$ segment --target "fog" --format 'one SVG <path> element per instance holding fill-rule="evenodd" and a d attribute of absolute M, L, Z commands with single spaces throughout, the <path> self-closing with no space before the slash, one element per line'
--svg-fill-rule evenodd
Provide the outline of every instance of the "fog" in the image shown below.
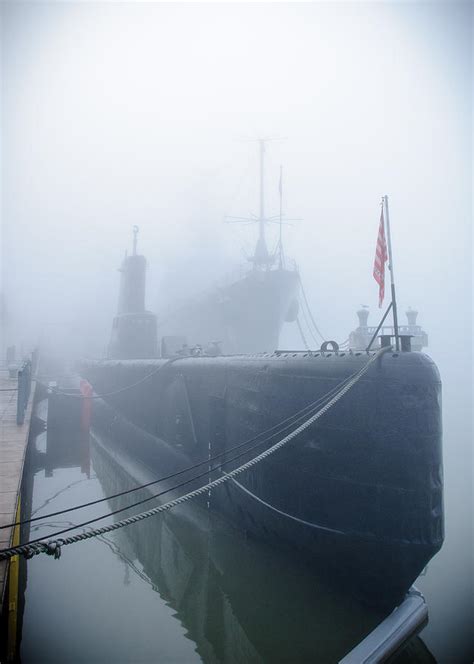
<path fill-rule="evenodd" d="M 440 367 L 444 384 L 446 483 L 460 494 L 447 505 L 447 532 L 464 533 L 451 546 L 460 548 L 464 570 L 471 554 L 472 454 L 472 4 L 455 2 L 245 3 L 2 2 L 1 9 L 1 277 L 2 317 L 0 351 L 12 343 L 27 349 L 40 340 L 71 355 L 104 355 L 117 302 L 118 268 L 126 250 L 131 250 L 133 224 L 140 225 L 139 249 L 148 259 L 147 307 L 157 313 L 174 301 L 207 289 L 251 254 L 257 237 L 256 225 L 225 224 L 226 216 L 247 216 L 258 211 L 258 138 L 267 137 L 266 206 L 269 214 L 278 214 L 279 168 L 283 166 L 283 203 L 285 215 L 302 219 L 282 228 L 286 255 L 297 262 L 315 318 L 326 336 L 343 341 L 357 324 L 355 312 L 363 302 L 371 308 L 370 324 L 379 322 L 378 293 L 372 270 L 382 195 L 389 195 L 395 273 L 401 323 L 408 305 L 419 310 L 419 322 L 430 335 L 429 353 Z M 280 346 L 303 347 L 295 325 L 285 326 Z M 467 613 L 469 584 L 457 580 Z M 268 227 L 269 246 L 275 246 L 278 228 Z"/>
<path fill-rule="evenodd" d="M 471 243 L 470 228 L 470 7 L 459 4 L 223 4 L 3 3 L 2 8 L 3 269 L 2 276 L 7 340 L 35 341 L 35 335 L 53 326 L 76 343 L 85 338 L 97 353 L 102 348 L 115 307 L 118 282 L 116 269 L 131 241 L 131 224 L 140 225 L 140 246 L 149 259 L 148 306 L 155 310 L 169 287 L 188 293 L 204 288 L 244 259 L 241 252 L 254 244 L 257 228 L 223 224 L 224 216 L 258 212 L 258 147 L 247 140 L 265 136 L 285 139 L 267 145 L 267 210 L 277 214 L 279 165 L 284 166 L 284 211 L 303 220 L 283 229 L 286 253 L 297 261 L 317 319 L 327 336 L 344 339 L 354 323 L 354 310 L 362 303 L 371 305 L 373 324 L 377 316 L 377 290 L 371 274 L 381 195 L 389 194 L 399 307 L 415 306 L 435 345 L 446 346 L 456 328 L 469 336 Z M 453 325 L 440 325 L 449 315 Z"/>

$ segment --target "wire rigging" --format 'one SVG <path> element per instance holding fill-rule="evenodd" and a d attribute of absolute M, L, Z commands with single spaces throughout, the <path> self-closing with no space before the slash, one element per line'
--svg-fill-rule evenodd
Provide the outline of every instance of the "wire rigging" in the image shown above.
<path fill-rule="evenodd" d="M 302 305 L 301 310 L 303 314 L 303 317 L 310 334 L 317 348 L 320 344 L 314 333 L 308 318 L 305 308 Z"/>
<path fill-rule="evenodd" d="M 54 512 L 9 524 L 4 526 L 0 526 L 0 530 L 9 528 L 64 514 L 91 506 L 129 494 L 169 480 L 196 469 L 203 465 L 217 460 L 259 439 L 260 437 L 265 436 L 265 438 L 257 445 L 244 452 L 244 454 L 272 438 L 276 435 L 280 433 L 323 403 L 328 398 L 329 398 L 349 380 L 354 376 L 350 375 L 347 379 L 338 384 L 322 397 L 304 407 L 292 415 L 282 420 L 276 424 L 257 435 L 242 442 L 220 453 L 204 459 L 197 463 L 175 472 L 169 475 L 158 478 L 149 482 L 127 490 L 108 496 L 75 506 Z M 235 459 L 229 459 L 224 463 L 228 463 Z"/>
<path fill-rule="evenodd" d="M 315 321 L 308 302 L 303 284 L 301 279 L 301 275 L 298 273 L 301 290 L 303 296 L 304 302 L 307 308 L 308 313 L 311 320 L 317 333 L 320 337 L 323 342 L 326 341 L 326 337 L 321 333 Z"/>
<path fill-rule="evenodd" d="M 301 325 L 299 317 L 297 317 L 296 320 L 297 326 L 302 340 L 306 350 L 310 352 L 311 352 L 310 348 L 308 344 Z"/>
<path fill-rule="evenodd" d="M 218 486 L 232 479 L 239 474 L 247 470 L 274 453 L 296 437 L 321 417 L 345 395 L 362 377 L 369 369 L 372 364 L 385 353 L 392 349 L 388 347 L 380 350 L 370 358 L 368 362 L 340 389 L 336 393 L 324 406 L 316 410 L 314 414 L 269 448 L 247 462 L 204 485 L 168 502 L 141 513 L 88 532 L 84 531 L 72 536 L 46 542 L 41 538 L 18 546 L 0 550 L 0 560 L 7 559 L 19 554 L 32 557 L 30 556 L 43 552 L 53 556 L 57 559 L 61 554 L 61 547 L 109 532 L 140 521 L 170 509 L 191 499 L 201 495 L 210 489 Z M 51 535 L 51 537 L 67 532 L 70 528 Z M 88 525 L 92 520 L 83 524 Z"/>
<path fill-rule="evenodd" d="M 117 395 L 135 387 L 145 382 L 171 364 L 179 360 L 189 359 L 193 359 L 192 356 L 184 356 L 173 357 L 136 382 L 125 386 L 116 390 L 107 393 L 91 395 L 85 395 L 81 394 L 64 392 L 56 388 L 50 388 L 54 394 L 67 397 L 74 398 L 93 400 Z"/>

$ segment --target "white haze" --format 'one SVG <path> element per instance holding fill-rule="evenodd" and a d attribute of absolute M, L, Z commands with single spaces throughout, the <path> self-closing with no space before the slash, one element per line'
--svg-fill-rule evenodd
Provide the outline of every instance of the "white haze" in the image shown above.
<path fill-rule="evenodd" d="M 462 502 L 470 505 L 472 321 L 472 4 L 455 2 L 357 3 L 77 3 L 5 2 L 1 5 L 2 251 L 1 289 L 3 299 L 2 358 L 6 344 L 30 346 L 40 338 L 75 353 L 103 354 L 117 301 L 119 263 L 131 242 L 131 225 L 140 225 L 139 247 L 149 260 L 147 305 L 158 314 L 165 301 L 203 290 L 245 259 L 241 250 L 251 252 L 257 228 L 223 224 L 223 217 L 258 212 L 257 145 L 247 140 L 262 137 L 285 138 L 268 144 L 267 209 L 277 214 L 279 166 L 284 165 L 284 212 L 303 220 L 283 229 L 287 255 L 297 260 L 314 315 L 327 337 L 343 340 L 356 324 L 355 312 L 362 302 L 371 306 L 371 324 L 378 322 L 377 289 L 371 274 L 382 194 L 389 195 L 396 281 L 402 322 L 408 305 L 420 310 L 419 322 L 430 333 L 430 353 L 441 366 L 454 448 L 446 466 L 447 481 L 462 486 Z M 302 346 L 295 329 L 289 326 L 282 335 L 281 346 Z M 274 244 L 276 228 L 268 230 Z"/>

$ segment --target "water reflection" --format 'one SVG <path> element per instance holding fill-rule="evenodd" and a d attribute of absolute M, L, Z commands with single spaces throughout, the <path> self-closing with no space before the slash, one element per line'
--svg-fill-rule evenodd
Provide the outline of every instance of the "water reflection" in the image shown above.
<path fill-rule="evenodd" d="M 97 538 L 65 548 L 59 563 L 41 555 L 29 561 L 23 578 L 25 597 L 21 661 L 154 662 L 336 662 L 379 622 L 381 615 L 330 587 L 310 569 L 295 566 L 290 557 L 244 537 L 204 505 L 189 503 L 163 515 L 157 516 Z M 88 446 L 71 423 L 64 430 L 51 428 L 37 437 L 24 490 L 30 497 L 31 513 L 43 514 L 131 488 L 148 479 L 147 470 L 116 450 L 106 431 L 95 431 Z M 50 518 L 46 524 L 32 524 L 30 536 L 38 537 L 118 507 L 122 508 L 146 496 L 147 489 L 84 511 Z M 408 661 L 433 662 L 417 638 Z"/>
<path fill-rule="evenodd" d="M 216 514 L 190 503 L 158 518 L 152 518 L 116 532 L 114 538 L 120 555 L 132 562 L 138 562 L 163 599 L 173 607 L 178 618 L 187 629 L 204 661 L 307 661 L 317 656 L 322 661 L 336 661 L 379 621 L 380 616 L 360 606 L 352 600 L 325 587 L 323 582 L 305 568 L 294 568 L 290 560 L 278 552 L 271 552 L 255 542 L 244 539 Z M 137 486 L 133 476 L 109 456 L 102 446 L 96 443 L 92 448 L 93 465 L 106 495 Z M 137 497 L 125 496 L 121 505 L 134 501 Z"/>

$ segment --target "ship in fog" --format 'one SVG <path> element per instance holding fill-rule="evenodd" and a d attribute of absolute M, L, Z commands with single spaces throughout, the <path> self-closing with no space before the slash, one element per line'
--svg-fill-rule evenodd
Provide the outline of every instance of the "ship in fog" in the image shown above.
<path fill-rule="evenodd" d="M 399 335 L 392 346 L 390 335 L 382 334 L 373 350 L 340 350 L 334 342 L 325 342 L 319 351 L 282 351 L 230 354 L 231 350 L 191 346 L 197 339 L 187 337 L 192 327 L 174 328 L 180 335 L 159 335 L 155 315 L 145 309 L 145 258 L 134 251 L 123 261 L 118 315 L 114 319 L 109 359 L 82 362 L 81 373 L 95 389 L 94 422 L 100 429 L 103 412 L 108 423 L 113 422 L 112 453 L 128 453 L 157 477 L 170 477 L 172 495 L 174 477 L 183 492 L 206 488 L 208 482 L 223 482 L 203 501 L 241 531 L 288 552 L 369 601 L 394 607 L 442 544 L 444 535 L 442 463 L 441 384 L 438 368 L 426 354 L 411 350 L 411 334 Z M 269 268 L 257 270 L 234 289 L 257 278 L 269 287 L 275 274 L 288 275 L 295 287 L 275 316 L 281 322 L 297 287 L 298 273 Z M 253 340 L 253 310 L 241 302 L 242 346 L 249 350 Z M 277 344 L 279 329 L 266 307 L 267 325 L 257 343 Z M 205 317 L 190 325 L 209 325 L 207 339 L 215 339 L 219 333 Z M 358 336 L 370 336 L 369 328 L 364 324 Z M 252 294 L 249 307 L 256 306 L 259 296 Z"/>
<path fill-rule="evenodd" d="M 234 221 L 255 222 L 258 227 L 258 237 L 253 254 L 248 259 L 248 267 L 242 268 L 238 277 L 230 278 L 223 284 L 197 297 L 191 298 L 179 305 L 158 314 L 158 333 L 160 337 L 180 338 L 190 347 L 214 347 L 215 351 L 231 354 L 271 351 L 278 347 L 280 333 L 284 322 L 293 322 L 297 319 L 300 279 L 296 266 L 290 266 L 285 258 L 281 238 L 281 226 L 282 222 L 281 203 L 282 185 L 280 176 L 280 215 L 269 217 L 266 212 L 265 201 L 265 140 L 260 138 L 260 181 L 259 216 L 251 219 L 238 218 Z M 274 251 L 269 251 L 266 233 L 267 223 L 280 223 L 280 238 Z"/>

